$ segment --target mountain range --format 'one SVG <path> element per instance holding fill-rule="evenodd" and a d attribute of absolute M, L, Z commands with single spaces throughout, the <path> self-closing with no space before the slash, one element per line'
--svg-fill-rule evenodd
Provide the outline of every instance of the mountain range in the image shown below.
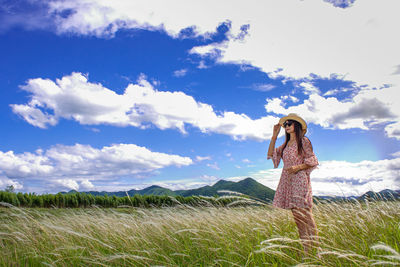
<path fill-rule="evenodd" d="M 345 201 L 356 200 L 360 201 L 369 200 L 400 200 L 400 190 L 397 190 L 385 189 L 379 192 L 369 191 L 360 196 L 351 196 L 347 197 L 343 196 L 315 196 L 314 198 L 318 200 L 340 201 Z"/>
<path fill-rule="evenodd" d="M 207 185 L 196 189 L 182 190 L 175 190 L 175 191 L 155 185 L 139 190 L 134 189 L 127 191 L 108 192 L 102 191 L 100 192 L 96 191 L 92 191 L 82 192 L 85 193 L 95 195 L 103 195 L 107 194 L 109 196 L 116 195 L 114 196 L 123 197 L 127 195 L 132 196 L 136 194 L 143 195 L 155 195 L 184 196 L 184 197 L 189 196 L 198 195 L 207 196 L 211 196 L 222 195 L 217 191 L 223 190 L 236 192 L 248 195 L 265 201 L 272 200 L 274 196 L 275 191 L 259 183 L 255 180 L 249 177 L 243 180 L 236 182 L 228 181 L 224 180 L 220 180 L 212 186 Z M 77 192 L 72 190 L 67 193 Z"/>
<path fill-rule="evenodd" d="M 207 185 L 196 189 L 182 190 L 172 190 L 155 185 L 139 190 L 132 189 L 128 191 L 107 192 L 103 191 L 92 191 L 82 192 L 85 193 L 95 195 L 104 195 L 122 197 L 127 195 L 132 196 L 136 194 L 143 195 L 155 195 L 162 196 L 160 195 L 179 196 L 195 196 L 193 195 L 211 196 L 222 195 L 217 191 L 231 191 L 240 193 L 266 201 L 272 201 L 274 197 L 275 191 L 268 187 L 263 185 L 252 178 L 249 177 L 237 182 L 220 180 L 211 186 Z M 386 189 L 377 193 L 372 191 L 369 191 L 360 196 L 343 197 L 337 196 L 334 197 L 330 196 L 315 196 L 315 199 L 320 200 L 339 201 L 357 199 L 357 200 L 374 199 L 395 199 L 400 200 L 400 190 L 394 190 Z M 67 193 L 72 193 L 77 191 L 72 190 Z"/>

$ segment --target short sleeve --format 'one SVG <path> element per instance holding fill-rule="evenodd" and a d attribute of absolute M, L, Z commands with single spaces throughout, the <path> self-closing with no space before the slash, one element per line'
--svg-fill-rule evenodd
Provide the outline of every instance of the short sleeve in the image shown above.
<path fill-rule="evenodd" d="M 284 145 L 282 143 L 282 145 L 274 149 L 272 159 L 274 167 L 275 168 L 277 168 L 278 167 L 282 156 L 282 152 L 283 148 Z M 268 156 L 267 159 L 268 159 L 272 158 Z"/>
<path fill-rule="evenodd" d="M 304 156 L 304 163 L 312 167 L 305 170 L 306 171 L 308 175 L 315 169 L 317 168 L 317 165 L 319 165 L 318 160 L 315 154 L 314 154 L 312 146 L 310 141 L 307 137 L 303 137 L 302 144 L 303 142 Z"/>

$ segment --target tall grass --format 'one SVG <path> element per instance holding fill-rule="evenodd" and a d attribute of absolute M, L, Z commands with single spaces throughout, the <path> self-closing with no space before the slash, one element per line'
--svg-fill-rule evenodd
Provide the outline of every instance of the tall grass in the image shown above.
<path fill-rule="evenodd" d="M 320 233 L 321 253 L 302 256 L 302 247 L 291 212 L 266 205 L 261 206 L 203 207 L 177 206 L 177 207 L 145 209 L 136 208 L 106 209 L 93 208 L 85 209 L 23 209 L 12 207 L 0 208 L 0 266 L 207 266 L 370 266 L 379 265 L 383 266 L 400 265 L 400 202 L 380 202 L 367 203 L 319 204 L 314 206 L 314 216 Z"/>

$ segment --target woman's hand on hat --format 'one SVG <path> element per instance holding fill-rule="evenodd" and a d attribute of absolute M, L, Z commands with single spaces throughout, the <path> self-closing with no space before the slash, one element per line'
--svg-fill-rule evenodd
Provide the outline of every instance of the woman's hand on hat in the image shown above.
<path fill-rule="evenodd" d="M 277 123 L 279 124 L 275 124 L 273 128 L 273 138 L 277 138 L 277 136 L 278 136 L 281 129 L 281 124 Z"/>

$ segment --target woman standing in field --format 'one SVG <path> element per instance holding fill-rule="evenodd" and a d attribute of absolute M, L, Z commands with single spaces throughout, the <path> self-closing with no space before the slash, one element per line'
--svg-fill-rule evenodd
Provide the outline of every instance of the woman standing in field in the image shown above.
<path fill-rule="evenodd" d="M 274 125 L 273 132 L 268 151 L 268 159 L 272 158 L 274 168 L 277 168 L 282 157 L 284 164 L 280 180 L 275 195 L 273 202 L 274 206 L 285 209 L 291 209 L 295 221 L 298 228 L 300 238 L 303 242 L 304 252 L 308 254 L 317 241 L 318 235 L 317 229 L 312 212 L 312 192 L 310 180 L 310 172 L 318 166 L 318 161 L 314 153 L 310 140 L 304 136 L 307 130 L 307 125 L 305 121 L 296 114 L 292 113 L 287 116 L 281 118 L 278 124 Z M 282 126 L 285 129 L 286 139 L 284 143 L 275 149 L 275 143 Z"/>

